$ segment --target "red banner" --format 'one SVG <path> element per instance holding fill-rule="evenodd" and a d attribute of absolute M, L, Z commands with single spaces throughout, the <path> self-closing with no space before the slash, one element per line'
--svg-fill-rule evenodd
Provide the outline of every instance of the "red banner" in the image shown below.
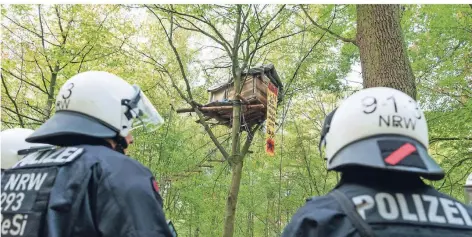
<path fill-rule="evenodd" d="M 266 153 L 270 156 L 274 156 L 275 154 L 275 129 L 276 117 L 276 113 L 278 98 L 278 88 L 275 86 L 270 82 L 268 83 L 267 96 L 267 113 L 266 118 L 267 116 L 266 123 L 266 144 L 265 149 Z"/>

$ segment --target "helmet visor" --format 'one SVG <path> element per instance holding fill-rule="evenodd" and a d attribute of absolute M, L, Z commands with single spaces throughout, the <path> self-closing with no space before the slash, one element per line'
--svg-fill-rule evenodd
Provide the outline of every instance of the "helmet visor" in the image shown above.
<path fill-rule="evenodd" d="M 132 113 L 134 118 L 131 126 L 131 130 L 138 130 L 141 132 L 152 132 L 156 130 L 164 123 L 164 119 L 160 115 L 159 113 L 144 93 L 140 89 L 138 86 L 134 85 L 134 87 L 137 93 L 135 97 L 132 100 L 130 104 L 131 108 L 130 112 Z"/>

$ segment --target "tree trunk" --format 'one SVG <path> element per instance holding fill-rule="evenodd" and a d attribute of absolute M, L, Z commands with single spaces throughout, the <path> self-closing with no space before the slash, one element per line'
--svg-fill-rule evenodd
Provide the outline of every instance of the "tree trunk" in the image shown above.
<path fill-rule="evenodd" d="M 229 237 L 233 236 L 234 228 L 234 223 L 236 212 L 236 208 L 241 179 L 242 173 L 243 162 L 242 160 L 232 165 L 232 179 L 229 193 L 227 199 L 226 212 L 224 230 L 223 237 Z"/>
<path fill-rule="evenodd" d="M 241 107 L 240 103 L 233 104 L 232 131 L 232 152 L 229 160 L 232 170 L 232 177 L 231 184 L 228 195 L 226 205 L 225 219 L 223 237 L 232 237 L 234 233 L 234 225 L 237 201 L 242 173 L 243 159 L 240 148 Z M 242 71 L 240 67 L 238 55 L 241 33 L 242 6 L 237 4 L 238 16 L 236 26 L 236 30 L 233 42 L 233 48 L 231 57 L 232 61 L 232 69 L 234 84 L 234 94 L 233 101 L 237 101 L 239 100 L 238 96 L 241 89 L 241 75 Z"/>
<path fill-rule="evenodd" d="M 357 6 L 357 37 L 356 41 L 359 46 L 364 88 L 375 87 L 391 87 L 403 91 L 416 100 L 416 91 L 415 80 L 408 57 L 406 48 L 400 23 L 400 5 L 371 5 L 363 4 Z"/>
<path fill-rule="evenodd" d="M 233 237 L 237 201 L 239 190 L 242 173 L 243 162 L 240 150 L 240 132 L 241 104 L 233 104 L 232 133 L 232 149 L 231 156 L 229 162 L 231 166 L 232 170 L 232 177 L 231 184 L 227 198 L 226 207 L 224 229 L 223 237 Z M 240 71 L 239 66 L 237 62 L 233 62 L 236 71 L 234 79 L 234 86 L 235 94 L 233 100 L 237 100 L 237 93 L 240 89 L 241 85 L 241 75 Z"/>

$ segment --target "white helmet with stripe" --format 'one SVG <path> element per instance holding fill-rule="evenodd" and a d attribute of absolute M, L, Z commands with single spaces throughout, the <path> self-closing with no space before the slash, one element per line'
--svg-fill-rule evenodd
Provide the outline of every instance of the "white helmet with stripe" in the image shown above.
<path fill-rule="evenodd" d="M 394 170 L 415 173 L 432 180 L 438 180 L 444 178 L 444 172 L 428 154 L 428 129 L 424 114 L 414 99 L 399 90 L 383 87 L 376 87 L 361 90 L 355 93 L 342 102 L 340 106 L 325 119 L 320 146 L 325 144 L 328 170 L 335 170 L 342 171 L 345 167 L 360 166 L 369 167 L 377 169 Z"/>

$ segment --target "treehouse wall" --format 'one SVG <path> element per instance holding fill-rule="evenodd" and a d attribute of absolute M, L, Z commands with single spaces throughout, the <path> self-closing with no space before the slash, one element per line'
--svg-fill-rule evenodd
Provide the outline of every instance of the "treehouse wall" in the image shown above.
<path fill-rule="evenodd" d="M 244 81 L 241 92 L 241 96 L 252 104 L 257 103 L 261 103 L 265 105 L 267 104 L 266 94 L 268 82 L 271 81 L 264 74 L 260 75 L 251 75 L 242 78 Z M 222 102 L 233 99 L 235 93 L 233 84 L 232 83 L 220 87 L 220 88 L 210 91 L 209 96 L 209 103 L 218 102 Z"/>
<path fill-rule="evenodd" d="M 227 86 L 224 86 L 224 87 L 216 91 L 208 93 L 210 94 L 208 103 L 219 101 L 225 101 L 223 100 L 227 99 Z"/>

